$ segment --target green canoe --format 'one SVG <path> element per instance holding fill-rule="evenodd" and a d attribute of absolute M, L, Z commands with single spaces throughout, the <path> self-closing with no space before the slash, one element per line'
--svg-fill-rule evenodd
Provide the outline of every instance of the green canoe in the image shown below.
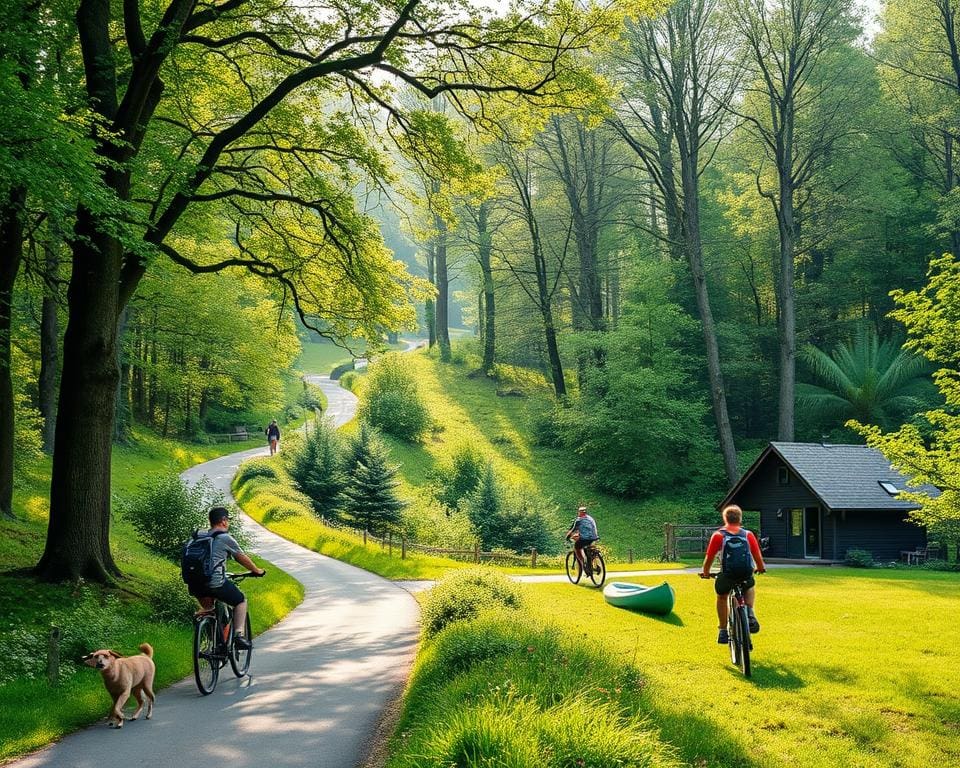
<path fill-rule="evenodd" d="M 606 586 L 603 593 L 605 600 L 612 605 L 662 615 L 668 615 L 673 610 L 675 598 L 673 588 L 665 582 L 658 586 L 651 587 L 633 583 L 612 582 Z"/>

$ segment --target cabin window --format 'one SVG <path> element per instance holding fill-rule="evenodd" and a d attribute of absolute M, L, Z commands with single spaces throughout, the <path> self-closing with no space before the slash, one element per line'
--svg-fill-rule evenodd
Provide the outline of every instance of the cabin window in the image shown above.
<path fill-rule="evenodd" d="M 803 534 L 803 529 L 804 509 L 791 509 L 790 512 L 791 536 L 796 537 L 801 537 Z"/>
<path fill-rule="evenodd" d="M 777 479 L 778 485 L 789 485 L 790 481 L 790 474 L 788 468 L 785 466 L 780 466 L 777 470 Z"/>

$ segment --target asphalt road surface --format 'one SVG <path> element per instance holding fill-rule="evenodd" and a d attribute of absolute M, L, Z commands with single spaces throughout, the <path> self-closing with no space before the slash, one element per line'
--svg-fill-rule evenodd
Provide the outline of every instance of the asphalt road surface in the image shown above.
<path fill-rule="evenodd" d="M 238 681 L 225 666 L 215 693 L 206 697 L 199 695 L 192 677 L 159 692 L 153 719 L 129 722 L 119 731 L 106 726 L 105 721 L 64 738 L 61 742 L 11 764 L 17 768 L 215 768 L 353 768 L 366 759 L 384 710 L 401 692 L 417 647 L 418 607 L 409 592 L 385 579 L 294 545 L 246 519 L 256 544 L 251 549 L 297 579 L 306 587 L 305 601 L 278 625 L 255 639 L 250 676 Z M 187 470 L 183 477 L 193 481 L 204 475 L 229 493 L 229 484 L 241 459 L 266 454 L 265 448 L 223 457 Z M 325 415 L 337 426 L 351 419 L 357 403 L 353 395 L 325 377 L 309 377 L 326 391 L 330 403 Z M 102 699 L 104 718 L 111 702 L 104 689 Z"/>

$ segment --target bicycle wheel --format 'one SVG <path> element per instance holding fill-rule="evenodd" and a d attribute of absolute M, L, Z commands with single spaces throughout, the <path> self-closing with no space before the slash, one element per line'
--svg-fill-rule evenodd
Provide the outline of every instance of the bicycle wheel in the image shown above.
<path fill-rule="evenodd" d="M 217 623 L 213 616 L 204 616 L 195 621 L 193 658 L 196 684 L 202 695 L 209 695 L 214 691 L 218 681 L 220 662 L 217 653 L 218 640 Z"/>
<path fill-rule="evenodd" d="M 252 649 L 248 649 L 244 650 L 237 647 L 236 642 L 231 642 L 230 664 L 236 677 L 242 677 L 247 674 L 249 667 L 252 654 Z M 248 640 L 252 640 L 250 618 L 248 613 L 245 620 L 244 636 Z M 236 635 L 233 636 L 235 641 Z"/>
<path fill-rule="evenodd" d="M 740 661 L 738 665 L 746 677 L 751 677 L 751 661 L 750 657 L 751 645 L 751 638 L 749 630 L 748 614 L 746 606 L 739 606 L 737 612 L 737 618 L 739 642 Z"/>
<path fill-rule="evenodd" d="M 566 562 L 566 573 L 571 583 L 576 584 L 579 582 L 582 575 L 582 568 L 579 561 L 576 557 L 575 553 L 572 550 L 567 553 Z"/>
<path fill-rule="evenodd" d="M 595 551 L 591 559 L 590 578 L 593 584 L 598 587 L 602 586 L 605 580 L 606 573 L 605 562 L 602 555 L 599 551 Z"/>
<path fill-rule="evenodd" d="M 732 663 L 736 666 L 740 667 L 740 641 L 738 635 L 738 629 L 737 614 L 739 607 L 737 602 L 732 593 L 728 599 L 728 620 L 727 624 L 728 632 L 728 642 Z"/>

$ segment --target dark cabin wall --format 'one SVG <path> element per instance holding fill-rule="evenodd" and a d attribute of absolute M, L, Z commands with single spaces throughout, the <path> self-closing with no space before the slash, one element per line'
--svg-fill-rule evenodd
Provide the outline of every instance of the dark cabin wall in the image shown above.
<path fill-rule="evenodd" d="M 838 513 L 838 548 L 839 558 L 843 559 L 848 549 L 861 549 L 871 552 L 876 560 L 895 561 L 899 560 L 901 551 L 910 551 L 927 544 L 926 533 L 924 529 L 908 521 L 906 512 L 896 511 L 852 510 Z"/>
<path fill-rule="evenodd" d="M 778 483 L 778 469 L 785 466 L 775 454 L 770 454 L 756 470 L 750 479 L 731 501 L 744 509 L 759 511 L 761 522 L 759 534 L 770 537 L 770 546 L 767 557 L 787 557 L 787 534 L 790 516 L 786 512 L 778 519 L 777 510 L 819 506 L 819 501 L 803 484 L 797 475 L 787 468 L 789 481 L 785 486 Z M 826 536 L 831 535 L 832 527 L 828 518 L 824 518 L 824 557 L 831 557 L 832 538 L 830 544 L 831 549 L 827 549 Z"/>

